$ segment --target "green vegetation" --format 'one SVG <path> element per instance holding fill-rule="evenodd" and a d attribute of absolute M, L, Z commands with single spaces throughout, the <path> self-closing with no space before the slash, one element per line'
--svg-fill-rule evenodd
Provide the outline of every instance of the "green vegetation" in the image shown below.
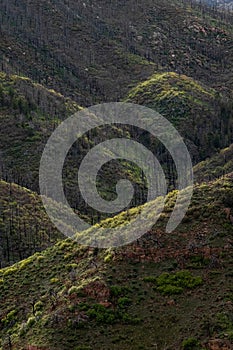
<path fill-rule="evenodd" d="M 179 271 L 176 273 L 171 274 L 167 273 L 164 273 L 157 278 L 151 277 L 145 277 L 144 280 L 146 282 L 152 282 L 156 284 L 156 290 L 160 292 L 161 294 L 166 295 L 180 294 L 181 293 L 186 289 L 192 289 L 202 284 L 202 278 L 200 277 L 193 277 L 189 271 Z"/>
<path fill-rule="evenodd" d="M 232 229 L 233 211 L 232 137 L 233 114 L 232 93 L 233 71 L 233 28 L 232 15 L 206 6 L 198 1 L 163 0 L 125 1 L 25 1 L 3 0 L 1 5 L 0 82 L 0 165 L 1 171 L 0 192 L 0 350 L 148 350 L 153 349 L 190 350 L 231 349 L 233 340 L 233 288 Z M 43 148 L 54 129 L 65 119 L 83 107 L 110 101 L 127 101 L 151 107 L 169 119 L 181 134 L 192 156 L 196 183 L 191 204 L 181 224 L 170 235 L 165 228 L 177 199 L 177 172 L 175 164 L 160 142 L 148 133 L 130 126 L 114 125 L 92 129 L 74 144 L 67 155 L 63 169 L 64 191 L 71 207 L 83 218 L 93 225 L 87 232 L 76 232 L 77 242 L 61 236 L 47 217 L 38 193 L 38 169 Z M 165 172 L 169 190 L 162 215 L 149 232 L 135 242 L 113 249 L 93 248 L 79 245 L 79 238 L 87 237 L 87 244 L 97 236 L 105 241 L 108 228 L 118 228 L 118 240 L 122 231 L 127 236 L 127 224 L 146 208 L 145 220 L 156 221 L 156 208 L 163 198 L 158 198 L 146 204 L 147 186 L 145 176 L 137 165 L 124 160 L 107 162 L 100 170 L 97 177 L 97 190 L 106 201 L 117 199 L 116 185 L 119 179 L 127 179 L 134 183 L 135 195 L 128 207 L 113 217 L 95 211 L 85 203 L 78 188 L 78 170 L 80 163 L 91 148 L 105 140 L 119 137 L 131 138 L 144 145 L 156 154 Z M 59 203 L 52 202 L 55 214 L 59 209 Z M 138 228 L 145 228 L 143 220 Z"/>
<path fill-rule="evenodd" d="M 200 183 L 200 182 L 213 180 L 222 176 L 229 173 L 233 172 L 233 145 L 230 145 L 230 146 L 222 150 L 218 153 L 212 157 L 198 164 L 194 167 L 194 172 L 195 180 Z"/>
<path fill-rule="evenodd" d="M 198 340 L 194 338 L 189 338 L 185 340 L 182 343 L 182 349 L 185 350 L 199 350 L 200 348 Z"/>
<path fill-rule="evenodd" d="M 0 270 L 0 288 L 1 326 L 0 333 L 7 345 L 9 335 L 13 345 L 23 348 L 29 344 L 61 350 L 73 349 L 78 346 L 87 346 L 99 350 L 112 345 L 120 347 L 127 343 L 127 347 L 133 350 L 137 346 L 149 347 L 155 340 L 159 347 L 163 347 L 165 336 L 167 344 L 174 344 L 174 331 L 176 335 L 175 348 L 192 349 L 205 349 L 203 344 L 207 334 L 227 337 L 230 342 L 232 325 L 229 317 L 217 316 L 227 310 L 227 306 L 231 297 L 229 293 L 231 283 L 232 269 L 229 250 L 225 250 L 226 243 L 231 235 L 232 228 L 222 226 L 228 222 L 223 210 L 224 205 L 218 191 L 228 191 L 232 186 L 232 178 L 230 177 L 195 187 L 193 200 L 188 214 L 189 222 L 184 221 L 171 237 L 163 231 L 169 212 L 165 214 L 153 231 L 146 238 L 142 237 L 139 242 L 113 250 L 98 250 L 81 247 L 73 241 L 69 239 L 57 243 L 52 247 L 10 267 Z M 194 251 L 186 248 L 204 228 L 205 236 Z M 198 222 L 195 213 L 199 209 L 208 214 L 208 218 L 215 217 L 215 221 L 202 217 Z M 215 314 L 211 321 L 213 326 L 204 321 L 213 306 Z M 160 230 L 160 250 L 153 241 L 153 236 Z M 175 193 L 169 195 L 166 204 L 169 208 L 174 201 Z M 191 341 L 190 334 L 195 334 L 197 341 Z M 217 254 L 218 264 L 212 257 Z M 216 290 L 218 290 L 218 301 L 216 301 Z M 162 253 L 159 263 L 156 259 Z M 227 269 L 222 273 L 223 264 Z M 135 216 L 135 208 L 131 214 Z M 118 217 L 111 219 L 118 221 Z M 150 248 L 150 254 L 146 253 Z M 166 322 L 167 328 L 163 326 Z"/>
<path fill-rule="evenodd" d="M 158 111 L 173 121 L 179 123 L 179 117 L 189 119 L 191 110 L 194 109 L 196 113 L 200 108 L 210 109 L 211 103 L 216 96 L 216 91 L 203 86 L 191 78 L 184 75 L 179 75 L 173 72 L 167 73 L 158 73 L 154 75 L 148 80 L 138 85 L 129 92 L 127 100 L 132 101 L 136 103 L 145 105 Z"/>
<path fill-rule="evenodd" d="M 153 76 L 144 82 L 140 83 L 129 92 L 125 101 L 143 105 L 153 109 L 169 120 L 177 128 L 184 139 L 193 159 L 194 163 L 212 155 L 220 148 L 228 146 L 231 141 L 231 131 L 228 129 L 233 120 L 232 107 L 228 100 L 226 99 L 214 89 L 210 88 L 206 85 L 187 76 L 173 72 L 155 73 Z M 224 131 L 219 126 L 225 124 Z M 219 170 L 215 169 L 216 172 L 222 170 L 219 166 Z M 230 168 L 226 164 L 226 171 Z"/>
<path fill-rule="evenodd" d="M 181 72 L 196 77 L 204 82 L 214 85 L 231 87 L 232 71 L 231 65 L 232 49 L 230 44 L 232 37 L 232 23 L 229 16 L 219 14 L 207 7 L 201 6 L 190 1 L 183 2 L 176 0 L 145 0 L 143 4 L 130 2 L 118 2 L 99 7 L 97 2 L 84 7 L 82 2 L 74 4 L 70 7 L 40 3 L 43 15 L 41 19 L 41 26 L 45 28 L 42 32 L 38 32 L 38 25 L 34 9 L 37 3 L 28 5 L 28 17 L 24 19 L 25 9 L 22 3 L 16 8 L 12 0 L 2 16 L 4 27 L 1 46 L 2 57 L 2 67 L 11 71 L 18 71 L 36 81 L 41 82 L 48 87 L 71 96 L 82 105 L 88 105 L 106 101 L 115 101 L 123 98 L 128 91 L 128 86 L 143 81 L 153 74 L 156 70 Z M 78 41 L 79 51 L 72 50 Z M 55 37 L 47 34 L 53 31 L 57 33 Z M 37 44 L 33 44 L 40 34 L 41 37 Z M 61 23 L 65 23 L 67 30 L 63 30 Z M 71 16 L 72 11 L 77 15 Z M 20 45 L 17 40 L 20 36 Z M 225 52 L 224 58 L 221 52 Z"/>
<path fill-rule="evenodd" d="M 0 122 L 2 126 L 0 132 L 1 164 L 1 178 L 9 182 L 13 182 L 25 187 L 30 188 L 32 191 L 39 192 L 39 168 L 41 156 L 45 145 L 49 137 L 56 127 L 66 118 L 78 111 L 82 108 L 74 101 L 25 77 L 0 73 L 0 98 L 2 98 L 0 105 Z M 95 222 L 102 218 L 100 214 L 95 212 L 86 205 L 79 191 L 77 192 L 78 167 L 83 157 L 91 147 L 103 141 L 103 136 L 106 131 L 101 128 L 95 128 L 78 140 L 71 149 L 67 156 L 63 171 L 65 192 L 72 207 L 78 210 L 90 222 Z M 116 195 L 116 184 L 119 179 L 124 177 L 135 183 L 136 187 L 136 193 L 141 193 L 145 187 L 145 181 L 143 182 L 140 171 L 125 161 L 120 162 L 114 161 L 106 164 L 100 172 L 97 179 L 99 192 L 106 200 L 113 200 Z M 113 126 L 108 128 L 107 133 L 112 137 L 121 137 L 124 135 L 130 136 L 128 130 L 123 131 L 120 127 Z M 134 203 L 135 207 L 138 204 L 136 195 Z M 25 105 L 25 110 L 19 106 Z"/>
<path fill-rule="evenodd" d="M 13 267 L 5 271 L 4 275 L 13 274 L 18 270 L 23 271 L 31 262 L 30 255 L 38 251 L 40 251 L 50 246 L 63 237 L 63 235 L 55 229 L 46 213 L 39 195 L 15 184 L 0 181 L 0 221 L 1 243 L 1 268 L 20 260 L 25 259 L 19 263 L 18 268 Z M 56 205 L 54 202 L 54 209 L 56 210 Z"/>

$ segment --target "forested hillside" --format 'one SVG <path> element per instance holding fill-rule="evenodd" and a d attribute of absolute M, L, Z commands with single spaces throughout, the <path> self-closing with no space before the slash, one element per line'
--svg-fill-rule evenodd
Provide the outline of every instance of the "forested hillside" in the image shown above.
<path fill-rule="evenodd" d="M 192 157 L 194 164 L 204 159 L 223 147 L 227 146 L 231 143 L 233 132 L 233 103 L 225 95 L 189 77 L 172 72 L 155 74 L 146 81 L 139 84 L 130 91 L 125 101 L 143 105 L 151 108 L 160 113 L 175 125 L 184 139 Z"/>
<path fill-rule="evenodd" d="M 1 0 L 2 9 L 0 17 L 1 31 L 1 44 L 0 53 L 2 70 L 12 73 L 22 74 L 44 85 L 72 98 L 82 105 L 92 104 L 96 102 L 116 100 L 122 99 L 131 85 L 144 80 L 157 71 L 173 71 L 189 76 L 218 87 L 220 89 L 227 88 L 231 90 L 232 76 L 232 17 L 218 13 L 210 8 L 189 1 L 163 0 L 126 1 L 122 0 L 112 1 L 94 1 L 78 2 L 74 0 L 65 1 L 27 1 Z"/>
<path fill-rule="evenodd" d="M 0 260 L 1 268 L 23 259 L 54 244 L 58 240 L 64 238 L 62 234 L 55 229 L 44 210 L 42 202 L 39 196 L 25 188 L 22 188 L 17 185 L 0 181 L 0 237 L 1 241 Z"/>
<path fill-rule="evenodd" d="M 39 170 L 40 160 L 43 150 L 48 139 L 51 134 L 60 123 L 74 113 L 82 109 L 78 104 L 69 98 L 30 80 L 29 78 L 1 73 L 0 78 L 0 120 L 1 124 L 0 135 L 1 156 L 0 161 L 0 171 L 2 179 L 9 182 L 13 182 L 30 189 L 39 192 Z M 78 165 L 92 146 L 102 141 L 107 133 L 111 137 L 121 137 L 123 132 L 120 127 L 109 127 L 107 131 L 100 128 L 84 136 L 75 143 L 67 156 L 64 168 L 64 180 L 65 190 L 69 200 L 74 208 L 82 210 L 93 218 L 95 215 L 86 206 L 77 190 L 77 177 Z M 144 187 L 144 183 L 138 174 L 138 170 L 134 171 L 131 164 L 126 165 L 113 162 L 105 167 L 100 174 L 100 190 L 110 199 L 114 194 L 114 185 L 119 177 L 125 176 L 136 183 L 137 191 Z M 124 134 L 129 134 L 127 129 Z M 137 204 L 136 198 L 134 204 Z"/>
<path fill-rule="evenodd" d="M 209 181 L 225 175 L 233 171 L 233 145 L 231 144 L 230 146 L 222 150 L 218 153 L 213 156 L 214 157 L 209 158 L 204 161 L 201 162 L 194 167 L 195 180 L 199 182 L 205 181 Z"/>
<path fill-rule="evenodd" d="M 233 291 L 232 287 L 233 261 L 231 257 L 233 244 L 233 44 L 233 21 L 232 0 L 203 1 L 183 0 L 32 0 L 0 0 L 0 350 L 233 350 Z M 160 113 L 178 130 L 188 149 L 194 166 L 194 192 L 191 203 L 181 224 L 171 233 L 166 232 L 166 226 L 173 212 L 177 197 L 178 170 L 172 157 L 163 144 L 146 130 L 129 125 L 115 124 L 92 129 L 76 141 L 66 155 L 62 174 L 64 192 L 73 211 L 93 227 L 86 231 L 76 232 L 73 239 L 66 239 L 52 224 L 43 206 L 39 188 L 39 169 L 42 153 L 50 135 L 67 118 L 86 107 L 111 101 L 128 102 L 148 107 Z M 79 245 L 80 238 L 87 237 L 86 244 L 101 236 L 106 229 L 124 227 L 133 221 L 147 207 L 148 214 L 137 227 L 144 226 L 148 218 L 155 223 L 157 217 L 156 206 L 163 198 L 157 198 L 146 204 L 149 184 L 143 171 L 137 164 L 121 159 L 107 162 L 100 170 L 96 178 L 96 188 L 103 200 L 114 201 L 118 195 L 117 183 L 121 179 L 127 179 L 133 184 L 134 196 L 124 211 L 110 214 L 96 210 L 86 203 L 79 189 L 78 176 L 79 166 L 88 152 L 103 141 L 121 137 L 140 143 L 156 156 L 164 172 L 168 189 L 164 209 L 157 223 L 138 240 L 117 248 L 102 249 Z M 46 197 L 56 215 L 60 212 L 61 204 Z M 65 232 L 70 232 L 68 221 L 64 226 Z M 155 120 L 146 116 L 149 123 L 153 124 Z M 62 206 L 66 215 L 70 209 Z M 57 182 L 53 184 L 56 193 Z"/>

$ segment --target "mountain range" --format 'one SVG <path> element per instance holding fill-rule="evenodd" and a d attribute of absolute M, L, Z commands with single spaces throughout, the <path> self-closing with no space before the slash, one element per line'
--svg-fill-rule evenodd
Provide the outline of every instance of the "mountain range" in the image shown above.
<path fill-rule="evenodd" d="M 150 350 L 233 350 L 233 262 L 231 255 L 233 248 L 233 102 L 233 24 L 232 1 L 152 0 L 137 1 L 125 0 L 50 0 L 30 1 L 0 0 L 0 249 L 0 350 Z M 176 203 L 178 174 L 174 161 L 162 143 L 143 130 L 119 124 L 93 129 L 78 140 L 67 154 L 63 170 L 63 185 L 67 200 L 76 214 L 93 226 L 90 231 L 78 232 L 75 240 L 65 237 L 51 222 L 44 208 L 39 189 L 39 169 L 42 153 L 50 135 L 66 118 L 90 106 L 113 101 L 131 103 L 151 108 L 167 119 L 179 132 L 191 156 L 194 175 L 194 192 L 190 206 L 181 224 L 170 234 L 165 229 Z M 157 223 L 141 238 L 125 246 L 105 249 L 80 245 L 77 240 L 84 235 L 102 232 L 103 228 L 121 227 L 132 221 L 145 208 L 150 208 L 150 218 L 154 219 L 157 198 L 146 204 L 148 186 L 144 175 L 138 166 L 125 160 L 111 161 L 104 165 L 97 175 L 97 190 L 105 200 L 112 201 L 117 197 L 116 183 L 122 178 L 130 180 L 134 187 L 134 198 L 123 211 L 109 215 L 96 210 L 86 204 L 78 185 L 78 167 L 90 150 L 104 140 L 123 137 L 139 142 L 156 155 L 166 176 L 168 187 L 164 209 Z M 61 204 L 47 198 L 52 203 L 54 212 L 59 212 Z"/>

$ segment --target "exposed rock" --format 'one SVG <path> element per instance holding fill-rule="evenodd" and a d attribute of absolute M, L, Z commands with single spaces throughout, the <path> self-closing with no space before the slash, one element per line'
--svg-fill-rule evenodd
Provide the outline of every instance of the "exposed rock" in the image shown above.
<path fill-rule="evenodd" d="M 207 349 L 212 350 L 232 350 L 233 348 L 233 346 L 229 341 L 221 339 L 212 339 L 214 340 L 210 340 L 207 345 Z"/>
<path fill-rule="evenodd" d="M 95 298 L 96 300 L 100 302 L 100 301 L 104 302 L 109 299 L 110 293 L 110 292 L 106 285 L 101 281 L 97 281 L 99 280 L 92 282 L 86 286 L 85 285 L 84 292 L 84 293 L 91 297 Z"/>

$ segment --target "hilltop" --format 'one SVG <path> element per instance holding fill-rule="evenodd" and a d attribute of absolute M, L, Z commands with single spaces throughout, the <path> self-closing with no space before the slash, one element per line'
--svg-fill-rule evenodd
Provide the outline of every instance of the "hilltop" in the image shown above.
<path fill-rule="evenodd" d="M 181 74 L 185 74 L 219 89 L 230 91 L 232 87 L 232 16 L 219 13 L 208 7 L 192 1 L 164 0 L 125 1 L 118 0 L 113 3 L 105 1 L 92 1 L 78 2 L 74 0 L 53 2 L 55 1 L 36 0 L 32 3 L 25 0 L 16 3 L 12 0 L 3 0 L 0 20 L 1 28 L 1 40 L 0 57 L 2 69 L 8 73 L 26 76 L 75 100 L 80 104 L 84 106 L 105 101 L 117 101 L 123 98 L 131 85 L 145 80 L 157 71 L 175 71 Z"/>
<path fill-rule="evenodd" d="M 174 72 L 167 72 L 155 74 L 147 80 L 137 85 L 130 90 L 125 100 L 127 102 L 131 102 L 146 106 L 153 109 L 169 120 L 177 129 L 183 138 L 192 156 L 194 164 L 203 159 L 214 154 L 220 148 L 228 146 L 232 138 L 230 125 L 231 125 L 233 118 L 231 103 L 215 90 L 192 78 L 185 75 L 181 75 Z"/>

